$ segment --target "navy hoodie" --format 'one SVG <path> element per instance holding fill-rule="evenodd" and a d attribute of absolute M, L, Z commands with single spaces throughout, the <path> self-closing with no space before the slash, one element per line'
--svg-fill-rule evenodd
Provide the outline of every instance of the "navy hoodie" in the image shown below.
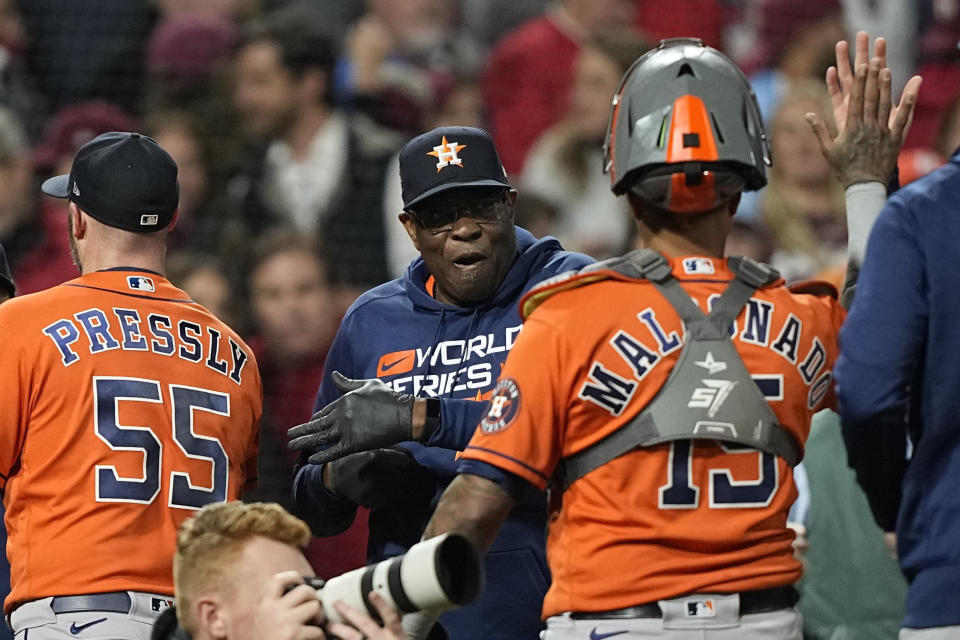
<path fill-rule="evenodd" d="M 418 513 L 372 510 L 367 560 L 372 563 L 402 553 L 419 541 L 441 493 L 456 474 L 456 452 L 466 446 L 483 414 L 508 352 L 522 326 L 517 303 L 525 292 L 546 278 L 593 263 L 592 257 L 565 251 L 552 236 L 537 241 L 529 232 L 516 227 L 518 256 L 492 299 L 481 306 L 466 308 L 440 303 L 424 287 L 430 275 L 421 258 L 413 261 L 404 276 L 367 291 L 348 309 L 328 354 L 316 405 L 318 410 L 341 395 L 329 376 L 334 369 L 353 379 L 380 378 L 396 390 L 418 396 L 442 398 L 441 425 L 427 444 L 405 443 L 419 463 L 431 471 L 438 485 L 433 500 Z M 478 603 L 443 615 L 441 620 L 453 640 L 479 640 L 535 638 L 542 627 L 539 614 L 549 580 L 545 551 L 546 506 L 544 493 L 531 488 L 518 502 L 485 559 L 486 589 Z M 297 509 L 318 535 L 333 535 L 348 528 L 355 516 L 357 506 L 326 491 L 321 482 L 322 466 L 309 464 L 299 469 L 293 485 Z"/>
<path fill-rule="evenodd" d="M 904 627 L 919 629 L 960 625 L 960 425 L 960 375 L 953 357 L 960 352 L 960 253 L 956 250 L 960 229 L 960 149 L 945 166 L 908 185 L 889 198 L 871 232 L 854 302 L 840 334 L 841 352 L 835 370 L 839 408 L 850 464 L 855 468 L 881 526 L 890 531 L 895 521 L 900 565 L 909 583 Z M 913 447 L 909 465 L 904 460 L 905 432 L 908 428 Z"/>

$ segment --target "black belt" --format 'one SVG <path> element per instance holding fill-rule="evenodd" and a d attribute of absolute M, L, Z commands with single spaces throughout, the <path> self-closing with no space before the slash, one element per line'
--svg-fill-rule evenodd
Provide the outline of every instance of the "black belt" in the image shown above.
<path fill-rule="evenodd" d="M 793 585 L 774 588 L 741 592 L 739 594 L 740 601 L 739 610 L 740 615 L 745 615 L 768 612 L 791 607 L 796 604 L 799 596 Z M 644 604 L 615 610 L 596 612 L 572 612 L 571 619 L 620 619 L 643 618 L 661 618 L 663 614 L 657 601 Z M 731 594 L 715 594 L 719 595 L 733 595 Z"/>
<path fill-rule="evenodd" d="M 121 613 L 129 613 L 132 605 L 131 597 L 126 591 L 70 596 L 54 596 L 51 603 L 52 611 L 57 614 L 98 611 Z"/>

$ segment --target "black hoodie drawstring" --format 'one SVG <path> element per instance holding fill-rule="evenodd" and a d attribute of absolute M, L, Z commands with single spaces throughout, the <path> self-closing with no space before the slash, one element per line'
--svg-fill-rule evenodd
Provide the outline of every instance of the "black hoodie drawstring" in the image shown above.
<path fill-rule="evenodd" d="M 440 311 L 440 315 L 433 340 L 433 349 L 431 349 L 429 357 L 427 359 L 427 367 L 424 376 L 424 380 L 428 380 L 431 370 L 432 361 L 435 356 L 435 352 L 433 351 L 439 343 L 445 321 L 446 309 L 441 306 Z M 441 395 L 439 392 L 437 396 Z"/>

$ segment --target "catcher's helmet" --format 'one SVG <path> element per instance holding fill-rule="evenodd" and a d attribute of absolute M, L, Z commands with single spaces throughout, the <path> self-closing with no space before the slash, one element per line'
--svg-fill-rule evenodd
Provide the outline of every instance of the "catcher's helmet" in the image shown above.
<path fill-rule="evenodd" d="M 761 189 L 766 183 L 766 168 L 772 164 L 771 154 L 755 95 L 741 70 L 725 55 L 694 38 L 676 38 L 661 41 L 658 47 L 641 56 L 625 74 L 614 97 L 604 145 L 604 170 L 610 174 L 612 190 L 618 195 L 630 190 L 645 201 L 661 209 L 678 213 L 696 213 L 714 208 L 740 191 Z"/>

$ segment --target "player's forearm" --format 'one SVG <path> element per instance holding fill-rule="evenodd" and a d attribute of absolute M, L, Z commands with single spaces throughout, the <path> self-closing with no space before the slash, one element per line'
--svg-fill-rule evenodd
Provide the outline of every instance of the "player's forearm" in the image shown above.
<path fill-rule="evenodd" d="M 471 474 L 459 474 L 445 491 L 427 527 L 423 537 L 427 539 L 451 531 L 461 533 L 472 542 L 481 554 L 485 553 L 493 543 L 502 525 L 514 504 L 513 498 L 493 481 Z"/>

